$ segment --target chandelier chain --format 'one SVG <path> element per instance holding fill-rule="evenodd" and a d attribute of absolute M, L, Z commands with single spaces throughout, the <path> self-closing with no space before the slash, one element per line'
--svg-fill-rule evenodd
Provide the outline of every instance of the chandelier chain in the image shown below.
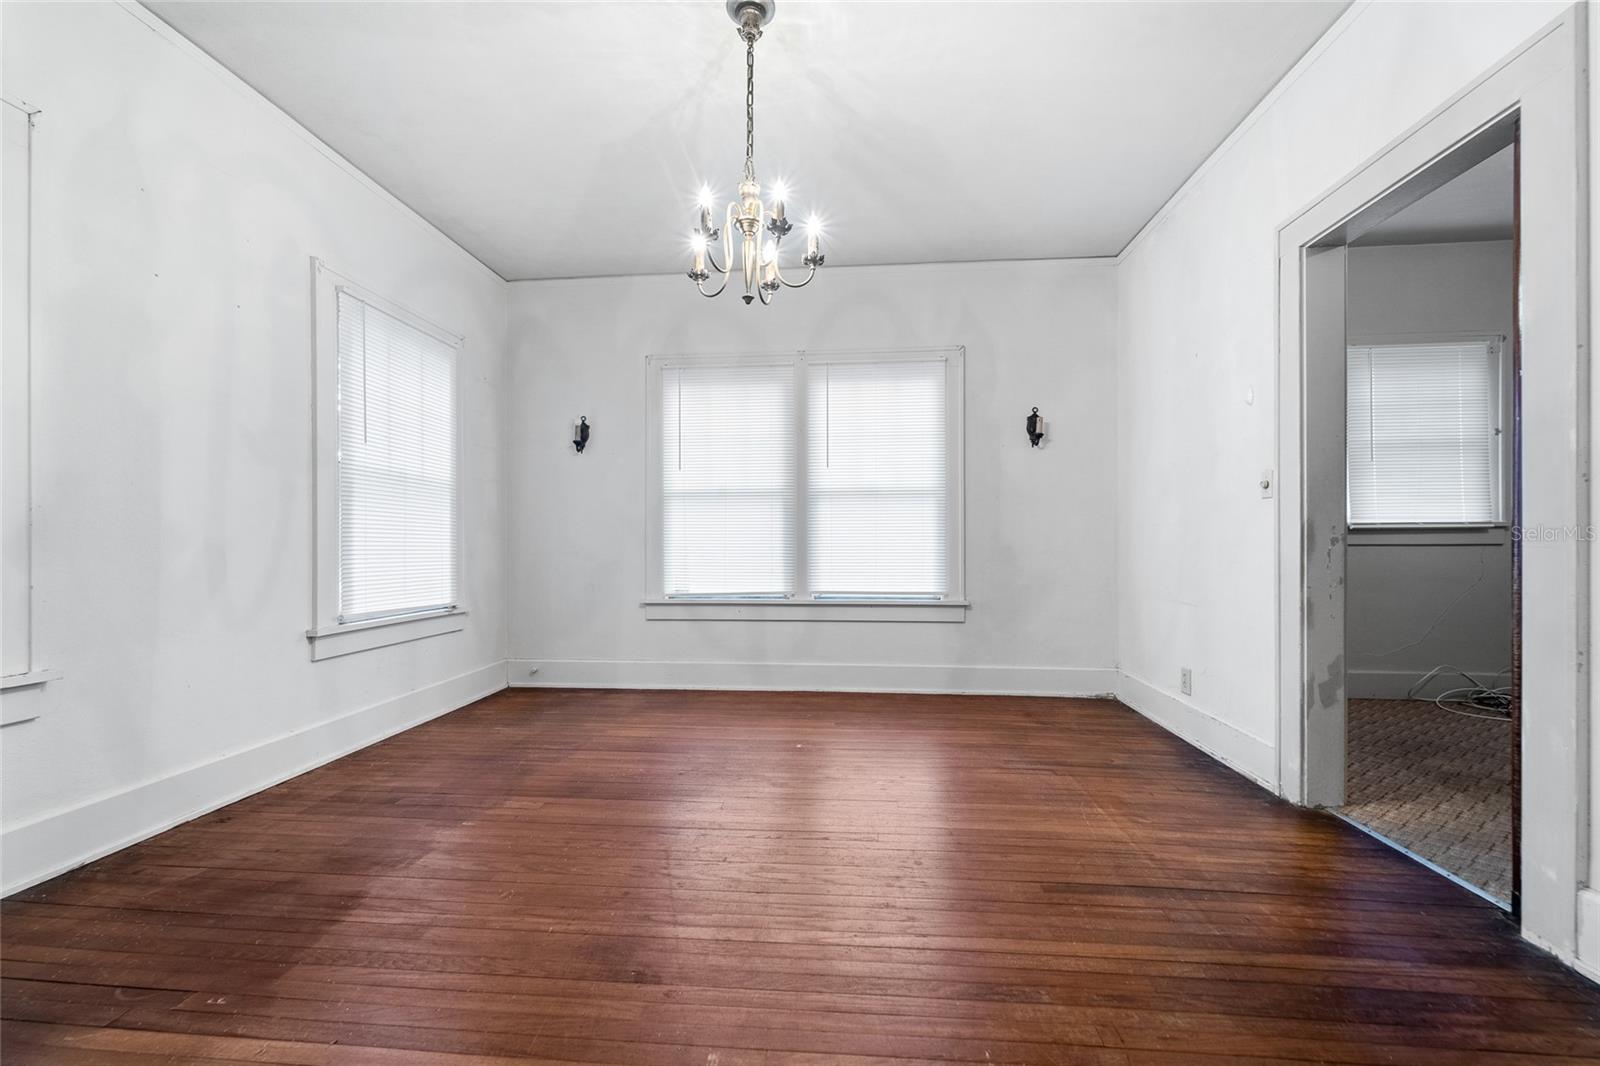
<path fill-rule="evenodd" d="M 754 36 L 747 36 L 747 82 L 746 105 L 747 112 L 745 176 L 746 180 L 754 180 L 753 150 L 754 142 L 754 52 L 755 40 Z"/>

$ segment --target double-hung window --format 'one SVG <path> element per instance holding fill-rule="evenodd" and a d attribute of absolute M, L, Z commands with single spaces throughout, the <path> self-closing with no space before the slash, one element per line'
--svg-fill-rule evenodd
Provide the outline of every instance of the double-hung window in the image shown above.
<path fill-rule="evenodd" d="M 1347 445 L 1348 519 L 1351 527 L 1461 527 L 1502 525 L 1506 520 L 1501 339 L 1473 338 L 1464 340 L 1350 345 L 1347 354 Z"/>
<path fill-rule="evenodd" d="M 774 618 L 905 617 L 960 620 L 964 597 L 961 543 L 961 349 L 736 357 L 653 357 L 649 366 L 651 422 L 649 576 L 646 604 L 654 618 Z"/>
<path fill-rule="evenodd" d="M 671 596 L 709 598 L 716 597 L 783 598 L 795 589 L 797 485 L 794 397 L 796 369 L 793 363 L 675 365 L 660 369 L 660 414 L 661 460 L 659 467 L 661 522 L 660 566 L 664 590 Z"/>
<path fill-rule="evenodd" d="M 461 339 L 333 275 L 318 263 L 318 623 L 310 633 L 316 658 L 458 629 L 459 572 L 457 368 Z M 329 640 L 353 633 L 364 634 L 355 640 Z"/>
<path fill-rule="evenodd" d="M 808 590 L 816 598 L 831 599 L 870 597 L 936 600 L 949 596 L 953 581 L 953 472 L 948 363 L 940 359 L 906 359 L 868 362 L 818 362 L 808 366 L 808 426 L 807 532 Z"/>
<path fill-rule="evenodd" d="M 44 706 L 40 686 L 61 676 L 59 671 L 43 667 L 33 657 L 33 560 L 31 462 L 31 302 L 30 298 L 32 187 L 31 152 L 35 112 L 0 99 L 0 231 L 5 235 L 0 244 L 0 365 L 0 692 L 0 726 L 39 718 Z"/>

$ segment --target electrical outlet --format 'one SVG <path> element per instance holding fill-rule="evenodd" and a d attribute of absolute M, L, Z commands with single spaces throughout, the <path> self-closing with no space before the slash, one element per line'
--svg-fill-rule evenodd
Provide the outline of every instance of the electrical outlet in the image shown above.
<path fill-rule="evenodd" d="M 1192 669 L 1184 666 L 1180 672 L 1180 687 L 1182 695 L 1192 695 L 1193 688 Z"/>

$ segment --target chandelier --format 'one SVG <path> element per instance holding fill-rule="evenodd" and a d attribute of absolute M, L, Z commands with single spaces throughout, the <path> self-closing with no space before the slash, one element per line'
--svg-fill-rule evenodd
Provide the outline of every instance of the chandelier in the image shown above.
<path fill-rule="evenodd" d="M 794 227 L 786 216 L 786 193 L 781 184 L 774 189 L 770 208 L 763 204 L 754 166 L 754 46 L 775 13 L 776 0 L 726 0 L 727 11 L 738 27 L 739 37 L 745 42 L 747 77 L 745 162 L 737 199 L 727 205 L 721 229 L 713 227 L 712 209 L 714 201 L 709 188 L 702 187 L 699 198 L 699 220 L 691 236 L 693 267 L 688 274 L 702 294 L 710 298 L 722 294 L 737 264 L 741 268 L 744 287 L 743 301 L 748 305 L 758 298 L 766 306 L 781 287 L 799 288 L 809 283 L 826 258 L 820 253 L 820 224 L 814 215 L 807 222 L 806 252 L 801 262 L 807 271 L 799 282 L 784 277 L 778 261 L 781 243 Z M 705 285 L 714 272 L 721 275 L 721 283 L 711 291 Z M 736 261 L 733 246 L 735 228 L 738 232 L 739 254 Z M 723 247 L 720 263 L 714 249 L 720 238 Z"/>

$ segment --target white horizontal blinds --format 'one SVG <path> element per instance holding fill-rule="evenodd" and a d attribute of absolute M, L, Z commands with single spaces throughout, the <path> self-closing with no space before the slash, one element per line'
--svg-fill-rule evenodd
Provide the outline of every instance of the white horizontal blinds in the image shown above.
<path fill-rule="evenodd" d="M 942 360 L 895 360 L 879 362 L 812 363 L 808 370 L 808 566 L 810 591 L 817 596 L 942 596 L 950 590 L 951 458 L 948 447 L 947 364 Z"/>
<path fill-rule="evenodd" d="M 667 596 L 785 596 L 794 592 L 795 437 L 793 365 L 695 365 L 662 368 L 661 411 L 663 590 Z"/>
<path fill-rule="evenodd" d="M 338 295 L 339 550 L 341 623 L 446 608 L 456 604 L 457 580 L 455 348 L 342 290 Z"/>
<path fill-rule="evenodd" d="M 1347 400 L 1349 521 L 1351 525 L 1449 524 L 1488 524 L 1500 521 L 1497 347 L 1489 341 L 1454 343 L 1355 346 L 1348 350 Z"/>

